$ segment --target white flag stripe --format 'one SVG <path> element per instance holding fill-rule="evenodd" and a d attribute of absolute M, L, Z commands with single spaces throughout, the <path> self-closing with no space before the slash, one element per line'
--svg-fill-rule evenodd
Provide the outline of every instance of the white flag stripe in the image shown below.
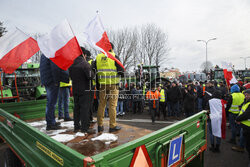
<path fill-rule="evenodd" d="M 0 59 L 2 59 L 4 55 L 6 55 L 8 53 L 17 46 L 21 43 L 28 39 L 30 37 L 26 35 L 26 34 L 21 31 L 17 29 L 13 32 L 10 32 L 6 34 L 0 38 Z"/>
<path fill-rule="evenodd" d="M 41 50 L 47 58 L 51 58 L 55 57 L 55 55 L 56 51 L 60 49 L 64 46 L 73 38 L 74 38 L 74 35 L 69 24 L 67 20 L 65 19 L 62 23 L 58 25 L 48 34 L 38 38 L 37 42 Z M 58 40 L 59 39 L 61 40 Z"/>
<path fill-rule="evenodd" d="M 210 100 L 209 99 L 210 115 L 211 122 L 212 128 L 212 132 L 214 136 L 221 137 L 222 135 L 221 129 L 222 121 L 222 104 L 220 99 L 216 99 L 214 98 Z"/>
<path fill-rule="evenodd" d="M 90 22 L 85 29 L 84 36 L 85 34 L 85 38 L 86 38 L 88 43 L 97 50 L 104 52 L 106 52 L 103 49 L 97 46 L 96 47 L 96 43 L 100 41 L 102 38 L 103 33 L 105 32 L 104 27 L 100 19 L 98 14 L 97 14 L 94 19 L 90 21 Z"/>

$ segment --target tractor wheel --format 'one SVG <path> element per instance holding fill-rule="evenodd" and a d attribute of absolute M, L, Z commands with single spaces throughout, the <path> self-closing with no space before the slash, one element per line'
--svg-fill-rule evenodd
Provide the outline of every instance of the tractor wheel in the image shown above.
<path fill-rule="evenodd" d="M 7 148 L 4 154 L 4 160 L 5 158 L 4 165 L 6 167 L 23 167 L 23 165 L 17 156 L 13 153 L 11 149 L 8 148 L 8 150 Z"/>

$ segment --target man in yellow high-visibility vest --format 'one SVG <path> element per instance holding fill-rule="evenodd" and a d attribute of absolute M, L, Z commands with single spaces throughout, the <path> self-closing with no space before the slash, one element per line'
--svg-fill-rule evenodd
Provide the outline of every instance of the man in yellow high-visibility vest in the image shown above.
<path fill-rule="evenodd" d="M 231 129 L 231 139 L 229 141 L 230 143 L 235 144 L 236 144 L 236 135 L 240 133 L 240 128 L 235 122 L 236 117 L 237 117 L 240 112 L 239 106 L 243 103 L 245 98 L 244 94 L 241 93 L 240 90 L 239 86 L 236 84 L 232 86 L 230 92 L 231 90 L 231 94 L 229 98 L 227 103 L 226 112 L 229 112 L 229 121 Z"/>
<path fill-rule="evenodd" d="M 74 120 L 69 116 L 68 106 L 69 108 L 69 100 L 70 92 L 70 88 L 72 85 L 71 80 L 69 83 L 61 82 L 60 83 L 59 95 L 58 100 L 58 119 L 64 119 L 64 121 L 70 121 Z"/>
<path fill-rule="evenodd" d="M 109 119 L 110 117 L 109 126 L 109 132 L 113 132 L 117 131 L 121 129 L 121 127 L 117 126 L 116 123 L 116 110 L 119 92 L 119 88 L 118 86 L 120 82 L 120 75 L 123 75 L 124 71 L 122 67 L 116 62 L 113 60 L 109 58 L 105 55 L 105 54 L 102 53 L 98 54 L 94 63 L 93 66 L 97 71 L 97 87 L 99 90 L 99 103 L 97 115 L 98 128 L 98 132 L 102 132 L 104 129 L 103 123 L 104 117 L 104 113 L 106 106 L 108 100 L 109 108 Z M 108 52 L 117 58 L 118 60 L 118 58 L 113 51 L 113 43 L 112 45 L 112 49 Z"/>
<path fill-rule="evenodd" d="M 161 112 L 163 113 L 164 119 L 165 121 L 166 119 L 166 90 L 164 89 L 162 85 L 161 84 L 158 88 L 158 90 L 160 93 L 159 107 L 159 111 L 158 115 L 159 113 L 158 118 L 160 119 Z"/>
<path fill-rule="evenodd" d="M 239 114 L 236 118 L 236 122 L 242 126 L 243 130 L 243 136 L 245 137 L 246 145 L 246 149 L 248 152 L 249 162 L 248 167 L 250 167 L 250 106 L 249 108 L 250 102 L 250 89 L 249 89 L 244 92 L 245 96 L 246 100 L 245 98 L 245 103 L 243 105 Z"/>

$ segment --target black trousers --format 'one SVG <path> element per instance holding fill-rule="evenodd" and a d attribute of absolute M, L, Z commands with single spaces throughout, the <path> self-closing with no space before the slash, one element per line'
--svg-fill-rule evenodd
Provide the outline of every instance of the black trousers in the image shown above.
<path fill-rule="evenodd" d="M 73 109 L 74 115 L 74 125 L 75 129 L 81 129 L 83 131 L 87 131 L 90 125 L 90 111 L 89 113 L 90 107 L 90 94 L 88 91 L 86 94 L 82 95 L 74 95 L 74 111 Z"/>
<path fill-rule="evenodd" d="M 248 153 L 249 159 L 250 162 L 250 133 L 247 133 L 245 130 L 245 133 L 243 128 L 243 134 L 245 138 L 246 144 L 246 149 Z"/>
<path fill-rule="evenodd" d="M 149 110 L 151 115 L 151 119 L 153 123 L 155 122 L 156 108 L 153 108 L 153 101 L 149 101 Z"/>
<path fill-rule="evenodd" d="M 94 103 L 94 91 L 90 91 L 90 107 L 89 112 L 90 116 L 89 114 L 90 117 L 89 118 L 91 122 L 93 119 Z"/>
<path fill-rule="evenodd" d="M 166 103 L 164 102 L 159 102 L 159 108 L 160 112 L 157 114 L 159 114 L 158 116 L 159 118 L 162 111 L 164 118 L 166 118 Z"/>

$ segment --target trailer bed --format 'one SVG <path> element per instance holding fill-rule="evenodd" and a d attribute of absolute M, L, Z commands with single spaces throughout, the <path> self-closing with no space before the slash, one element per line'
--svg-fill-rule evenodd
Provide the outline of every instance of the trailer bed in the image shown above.
<path fill-rule="evenodd" d="M 108 122 L 106 119 L 104 122 L 104 126 L 105 128 L 103 133 L 97 133 L 92 135 L 88 135 L 80 132 L 74 133 L 74 125 L 73 121 L 65 122 L 62 120 L 56 120 L 61 123 L 62 128 L 58 130 L 54 130 L 46 131 L 46 120 L 34 120 L 32 121 L 27 121 L 27 123 L 35 128 L 51 137 L 57 141 L 62 143 L 69 147 L 86 156 L 92 156 L 100 153 L 123 144 L 130 142 L 152 132 L 151 130 L 136 127 L 120 123 L 117 124 L 123 128 L 121 130 L 112 134 L 108 132 Z M 91 128 L 97 129 L 97 124 L 92 124 Z M 103 139 L 96 138 L 100 137 Z"/>

